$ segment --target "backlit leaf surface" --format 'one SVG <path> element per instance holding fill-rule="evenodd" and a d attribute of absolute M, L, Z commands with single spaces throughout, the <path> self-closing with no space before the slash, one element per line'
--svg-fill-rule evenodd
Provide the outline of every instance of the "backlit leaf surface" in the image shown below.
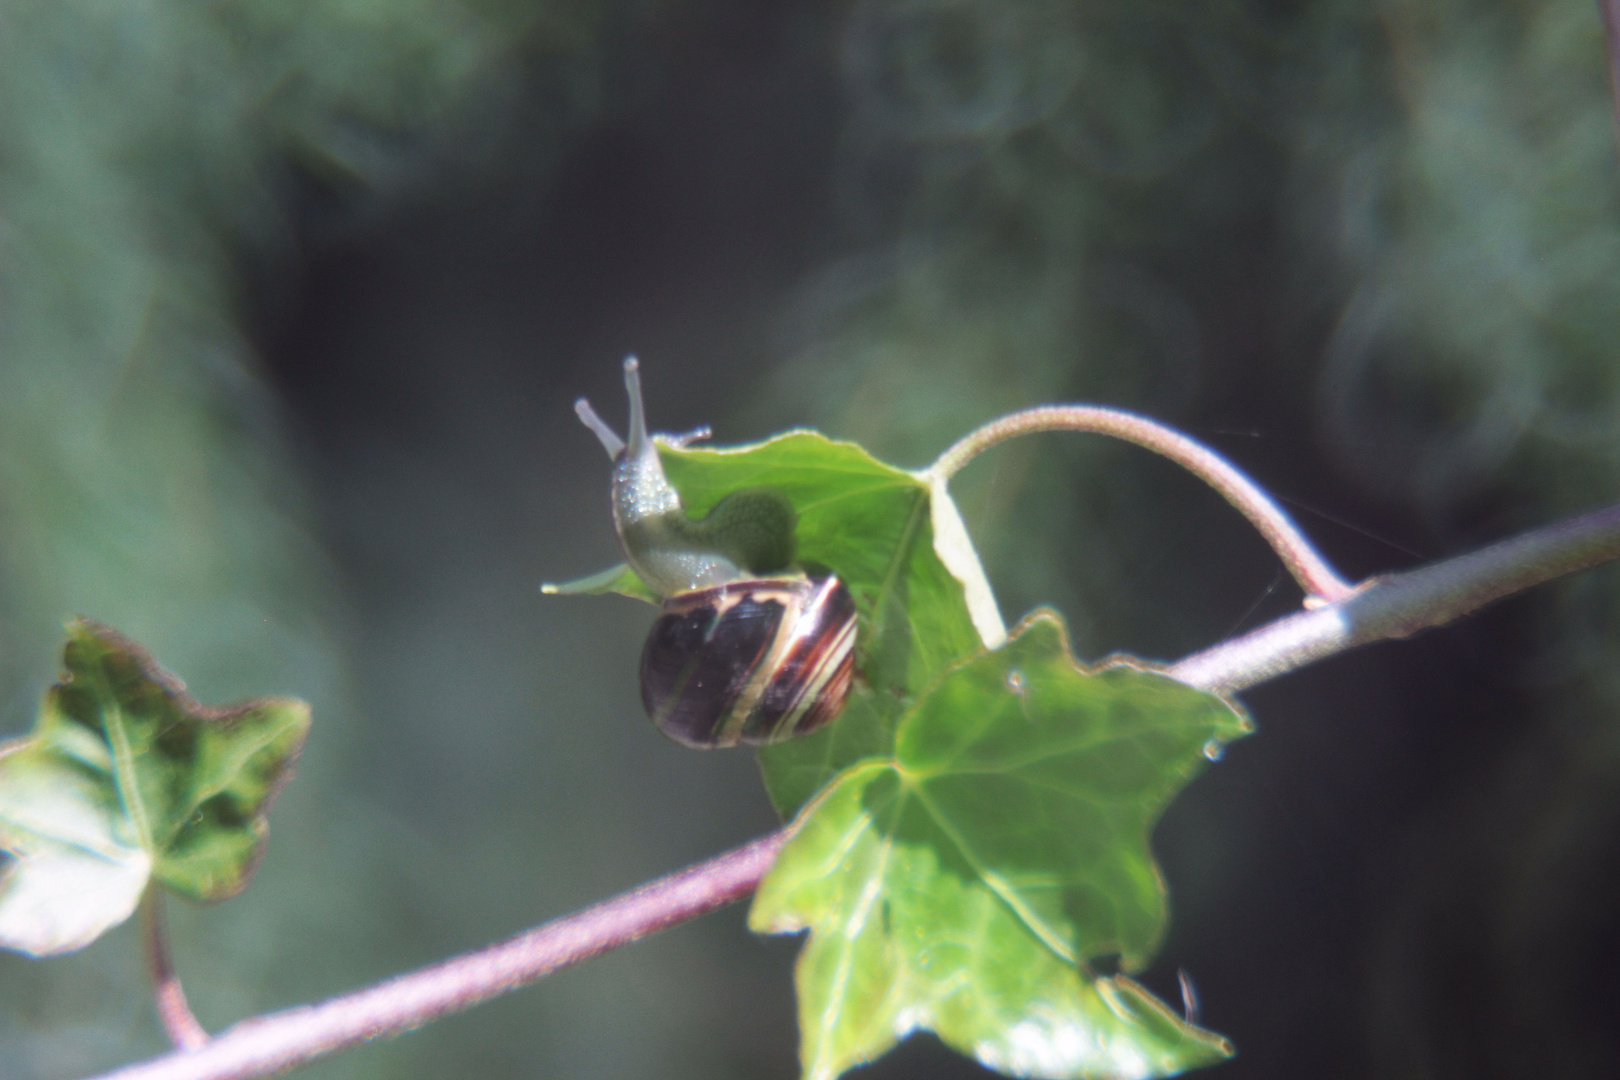
<path fill-rule="evenodd" d="M 292 699 L 266 698 L 223 709 L 206 709 L 137 645 L 103 625 L 83 619 L 69 624 L 62 678 L 47 692 L 34 732 L 0 748 L 0 845 L 13 857 L 0 877 L 0 945 L 39 956 L 73 951 L 129 917 L 152 878 L 185 897 L 204 901 L 224 899 L 246 887 L 266 841 L 268 806 L 290 773 L 310 723 L 308 705 Z"/>
<path fill-rule="evenodd" d="M 863 760 L 843 773 L 803 811 L 800 827 L 756 896 L 750 922 L 758 932 L 811 931 L 797 967 L 803 1063 L 808 1080 L 827 1080 L 882 1053 L 907 1033 L 922 1027 L 1004 1073 L 1049 1077 L 1159 1076 L 1222 1060 L 1231 1050 L 1221 1037 L 1186 1024 L 1131 979 L 1094 975 L 1086 961 L 1117 953 L 1126 972 L 1148 961 L 1166 925 L 1165 890 L 1148 848 L 1150 830 L 1170 798 L 1207 764 L 1206 752 L 1248 732 L 1248 720 L 1229 703 L 1123 659 L 1089 670 L 1073 660 L 1061 621 L 1053 613 L 1036 613 L 1005 647 L 957 666 L 902 716 L 892 758 Z"/>

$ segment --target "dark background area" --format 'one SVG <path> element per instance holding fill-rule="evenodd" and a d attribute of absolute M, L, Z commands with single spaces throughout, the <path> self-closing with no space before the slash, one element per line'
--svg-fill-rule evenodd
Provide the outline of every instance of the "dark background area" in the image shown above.
<path fill-rule="evenodd" d="M 483 61 L 491 79 L 431 127 L 391 144 L 386 184 L 285 145 L 269 158 L 276 227 L 227 233 L 231 301 L 283 459 L 334 665 L 333 728 L 264 870 L 284 882 L 238 904 L 329 909 L 294 943 L 280 914 L 183 913 L 177 921 L 183 969 L 198 972 L 204 1022 L 234 1020 L 222 1002 L 280 1008 L 481 944 L 759 835 L 775 824 L 747 752 L 696 754 L 666 742 L 641 718 L 633 671 L 650 612 L 623 598 L 541 598 L 538 582 L 583 576 L 616 560 L 602 451 L 570 409 L 580 395 L 622 427 L 621 356 L 642 357 L 653 426 L 671 432 L 709 424 L 723 445 L 809 424 L 916 468 L 974 423 L 1040 400 L 1087 400 L 1145 411 L 1207 441 L 1280 497 L 1348 578 L 1412 566 L 1615 497 L 1620 461 L 1608 432 L 1582 441 L 1542 422 L 1557 407 L 1595 425 L 1611 412 L 1613 308 L 1599 273 L 1542 256 L 1569 235 L 1616 229 L 1613 192 L 1591 198 L 1589 219 L 1548 224 L 1568 173 L 1615 185 L 1596 15 L 1582 6 L 1392 8 L 1379 20 L 1329 4 L 1117 8 L 1036 3 L 1018 19 L 967 2 L 902 5 L 707 1 L 605 8 L 585 48 L 518 46 Z M 1620 1057 L 1620 844 L 1611 570 L 1515 598 L 1449 629 L 1339 657 L 1243 695 L 1259 727 L 1174 803 L 1154 838 L 1173 900 L 1171 934 L 1144 982 L 1171 1002 L 1184 969 L 1200 991 L 1203 1022 L 1238 1045 L 1220 1077 L 1603 1077 Z M 1046 436 L 1003 450 L 964 474 L 960 498 L 1008 620 L 1044 602 L 1071 618 L 1080 651 L 1175 659 L 1292 610 L 1300 597 L 1241 519 L 1193 481 L 1139 451 L 1090 438 Z M 736 909 L 419 1032 L 316 1068 L 311 1075 L 794 1076 L 793 942 L 749 938 Z M 1483 114 L 1421 87 L 1480 86 L 1514 100 L 1558 76 L 1577 86 L 1582 110 L 1543 94 L 1531 116 Z M 989 1076 L 922 1035 L 858 1076 Z M 1482 271 L 1474 220 L 1505 249 L 1526 243 L 1552 283 L 1533 297 Z M 1480 160 L 1522 170 L 1557 129 L 1568 156 L 1497 190 Z M 72 1075 L 87 1059 L 35 1050 L 0 1076 Z M 150 1038 L 115 1031 L 88 1060 L 110 1065 Z M 220 958 L 234 958 L 252 985 L 206 996 Z M 43 1005 L 29 1022 L 42 1046 L 75 1037 Z M 1446 142 L 1446 121 L 1500 129 L 1497 141 Z M 291 871 L 303 835 L 324 844 Z M 1526 61 L 1530 39 L 1564 59 Z"/>

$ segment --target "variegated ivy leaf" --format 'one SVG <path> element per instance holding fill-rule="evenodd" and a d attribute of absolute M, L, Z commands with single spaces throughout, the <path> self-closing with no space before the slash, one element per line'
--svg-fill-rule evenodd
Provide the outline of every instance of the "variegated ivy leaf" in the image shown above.
<path fill-rule="evenodd" d="M 0 945 L 38 956 L 74 951 L 130 916 L 152 879 L 192 900 L 212 901 L 235 895 L 246 886 L 264 849 L 269 805 L 290 774 L 311 722 L 307 704 L 289 698 L 265 698 L 215 710 L 200 705 L 140 647 L 102 624 L 82 619 L 69 624 L 62 678 L 47 692 L 33 734 L 0 747 L 0 847 L 13 856 L 0 877 Z"/>

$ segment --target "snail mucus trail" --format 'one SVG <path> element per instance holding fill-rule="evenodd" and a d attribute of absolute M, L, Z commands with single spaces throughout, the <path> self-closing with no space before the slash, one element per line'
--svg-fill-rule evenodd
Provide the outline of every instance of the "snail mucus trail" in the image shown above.
<path fill-rule="evenodd" d="M 835 575 L 811 576 L 794 568 L 796 512 L 784 494 L 764 487 L 729 493 L 701 520 L 690 519 L 664 472 L 656 445 L 647 432 L 637 360 L 630 356 L 623 365 L 630 404 L 628 439 L 620 439 L 581 398 L 575 410 L 613 458 L 612 503 L 615 526 L 628 564 L 661 601 L 661 611 L 648 636 L 640 664 L 641 695 L 650 718 L 669 737 L 695 749 L 768 744 L 813 731 L 834 719 L 848 699 L 853 673 L 856 612 L 849 590 Z M 681 446 L 708 433 L 702 431 L 668 441 Z"/>

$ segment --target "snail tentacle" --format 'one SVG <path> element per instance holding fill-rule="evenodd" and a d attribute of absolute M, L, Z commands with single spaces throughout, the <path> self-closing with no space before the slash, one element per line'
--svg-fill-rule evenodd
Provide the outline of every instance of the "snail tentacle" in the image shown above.
<path fill-rule="evenodd" d="M 629 565 L 662 602 L 663 610 L 646 641 L 641 668 L 642 696 L 649 715 L 664 734 L 686 745 L 701 748 L 772 743 L 811 731 L 832 720 L 843 709 L 853 682 L 857 608 L 847 587 L 834 575 L 812 578 L 794 567 L 797 514 L 784 493 L 766 487 L 732 491 L 699 520 L 690 519 L 663 469 L 657 444 L 648 432 L 637 361 L 632 355 L 623 364 L 630 405 L 628 434 L 622 441 L 582 398 L 575 411 L 613 457 L 612 507 L 616 530 Z M 664 441 L 678 447 L 709 434 L 704 428 Z"/>
<path fill-rule="evenodd" d="M 611 459 L 616 461 L 625 448 L 625 443 L 600 417 L 594 410 L 585 397 L 576 401 L 574 408 L 576 413 L 585 426 L 597 436 Z"/>

